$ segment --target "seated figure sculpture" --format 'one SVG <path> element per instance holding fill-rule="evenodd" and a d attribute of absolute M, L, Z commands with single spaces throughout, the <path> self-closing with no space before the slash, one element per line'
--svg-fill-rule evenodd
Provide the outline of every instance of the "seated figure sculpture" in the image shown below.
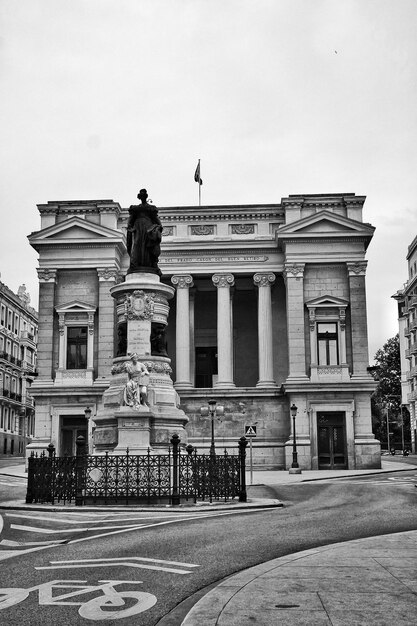
<path fill-rule="evenodd" d="M 149 406 L 147 394 L 147 388 L 149 381 L 149 372 L 146 366 L 138 360 L 138 354 L 131 354 L 130 361 L 126 363 L 125 368 L 129 378 L 124 390 L 124 404 L 133 408 L 138 408 L 141 406 Z"/>

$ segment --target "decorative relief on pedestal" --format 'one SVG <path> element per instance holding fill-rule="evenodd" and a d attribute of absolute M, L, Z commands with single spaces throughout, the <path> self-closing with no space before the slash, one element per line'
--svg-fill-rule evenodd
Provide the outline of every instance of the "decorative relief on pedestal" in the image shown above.
<path fill-rule="evenodd" d="M 42 282 L 55 281 L 57 273 L 57 269 L 45 269 L 39 268 L 37 269 L 38 277 L 39 281 Z"/>
<path fill-rule="evenodd" d="M 152 319 L 154 308 L 154 298 L 149 294 L 145 294 L 145 292 L 141 290 L 135 290 L 133 293 L 125 296 L 124 304 L 125 310 L 125 317 L 130 320 L 134 319 L 139 320 Z"/>
<path fill-rule="evenodd" d="M 199 236 L 212 235 L 214 234 L 214 225 L 196 225 L 190 227 L 190 234 Z"/>
<path fill-rule="evenodd" d="M 191 275 L 174 275 L 171 279 L 172 284 L 176 286 L 178 290 L 179 289 L 191 288 L 193 285 L 193 279 Z"/>
<path fill-rule="evenodd" d="M 162 362 L 164 363 L 159 362 L 149 361 L 143 361 L 143 363 L 146 367 L 149 373 L 165 374 L 169 375 L 172 373 L 172 369 L 168 363 Z M 111 374 L 114 375 L 125 373 L 127 373 L 126 365 L 130 363 L 128 360 L 123 362 L 114 364 L 111 369 Z"/>
<path fill-rule="evenodd" d="M 293 263 L 295 264 L 285 264 L 284 271 L 284 276 L 286 279 L 289 278 L 296 278 L 303 277 L 305 265 L 306 264 L 302 264 L 298 263 L 299 264 Z"/>
<path fill-rule="evenodd" d="M 117 269 L 113 268 L 98 268 L 97 271 L 99 281 L 108 281 L 112 280 L 116 282 L 118 280 L 119 276 L 119 272 Z"/>
<path fill-rule="evenodd" d="M 214 274 L 212 277 L 212 281 L 215 286 L 219 288 L 229 288 L 233 286 L 234 286 L 234 276 L 231 274 Z"/>
<path fill-rule="evenodd" d="M 349 276 L 365 276 L 366 272 L 367 265 L 367 261 L 359 261 L 357 262 L 348 262 L 346 263 L 348 271 Z"/>
<path fill-rule="evenodd" d="M 173 236 L 174 234 L 174 226 L 165 226 L 164 224 L 163 231 L 163 235 L 164 237 Z"/>
<path fill-rule="evenodd" d="M 252 224 L 232 224 L 231 227 L 231 233 L 234 234 L 244 235 L 245 234 L 253 234 L 255 231 L 255 226 Z"/>
<path fill-rule="evenodd" d="M 259 288 L 264 287 L 268 287 L 272 285 L 275 281 L 276 277 L 272 272 L 268 273 L 259 273 L 255 274 L 253 278 L 254 282 Z"/>

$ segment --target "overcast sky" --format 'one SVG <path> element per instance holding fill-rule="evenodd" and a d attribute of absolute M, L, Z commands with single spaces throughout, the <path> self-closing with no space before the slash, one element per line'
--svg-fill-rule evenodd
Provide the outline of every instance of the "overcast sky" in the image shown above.
<path fill-rule="evenodd" d="M 156 206 L 197 204 L 199 186 L 192 180 L 197 161 L 201 157 L 203 204 L 273 203 L 290 194 L 356 192 L 367 196 L 363 219 L 377 228 L 367 256 L 368 319 L 371 363 L 376 350 L 397 331 L 396 304 L 390 297 L 407 279 L 406 251 L 417 232 L 417 103 L 417 0 L 0 0 L 1 180 L 0 279 L 15 291 L 24 282 L 37 309 L 37 256 L 26 240 L 28 234 L 41 228 L 36 204 L 56 200 L 112 198 L 125 207 L 135 202 L 139 188 L 146 186 Z"/>

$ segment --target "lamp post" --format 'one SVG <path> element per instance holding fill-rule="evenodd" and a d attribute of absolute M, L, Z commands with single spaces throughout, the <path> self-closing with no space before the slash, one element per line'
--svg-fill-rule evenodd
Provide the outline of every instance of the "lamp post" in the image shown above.
<path fill-rule="evenodd" d="M 88 454 L 92 454 L 91 446 L 90 425 L 90 420 L 92 413 L 92 412 L 89 406 L 88 405 L 84 411 L 84 413 L 86 418 L 87 426 L 86 430 L 87 434 L 86 440 L 88 452 Z"/>
<path fill-rule="evenodd" d="M 289 474 L 301 474 L 301 470 L 298 463 L 298 459 L 296 443 L 296 429 L 295 420 L 298 410 L 297 406 L 293 403 L 290 409 L 291 416 L 293 421 L 293 450 L 292 454 L 293 460 L 292 464 L 289 470 Z"/>
<path fill-rule="evenodd" d="M 208 407 L 200 407 L 200 413 L 202 417 L 211 417 L 211 435 L 210 456 L 215 456 L 215 450 L 214 427 L 214 419 L 219 417 L 224 414 L 224 407 L 220 405 L 218 406 L 216 400 L 208 400 Z"/>

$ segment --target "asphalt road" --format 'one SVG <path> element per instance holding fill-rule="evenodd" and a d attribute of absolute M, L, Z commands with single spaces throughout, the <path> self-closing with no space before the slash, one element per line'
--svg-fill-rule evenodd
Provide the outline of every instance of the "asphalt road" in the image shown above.
<path fill-rule="evenodd" d="M 180 603 L 201 590 L 242 569 L 289 553 L 335 542 L 417 528 L 417 474 L 416 470 L 395 474 L 274 487 L 275 495 L 284 502 L 285 507 L 254 512 L 196 513 L 122 513 L 75 511 L 53 512 L 0 511 L 3 524 L 0 547 L 0 587 L 4 589 L 25 589 L 21 592 L 9 591 L 4 594 L 16 604 L 2 610 L 1 621 L 9 626 L 29 624 L 84 624 L 88 621 L 105 621 L 130 625 L 181 624 L 184 611 Z M 121 601 L 119 592 L 128 603 L 121 607 L 114 604 Z M 103 581 L 122 581 L 109 588 Z M 140 613 L 127 614 L 139 608 L 144 610 Z M 100 596 L 107 605 L 100 605 Z"/>

